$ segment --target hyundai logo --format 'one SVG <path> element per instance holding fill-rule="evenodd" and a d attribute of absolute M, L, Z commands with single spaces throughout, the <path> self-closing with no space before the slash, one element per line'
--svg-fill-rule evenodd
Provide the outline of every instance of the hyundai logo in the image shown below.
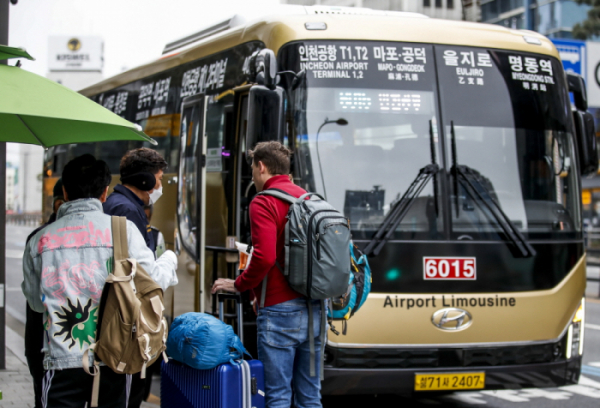
<path fill-rule="evenodd" d="M 445 308 L 437 311 L 432 315 L 432 321 L 433 325 L 440 329 L 450 331 L 459 331 L 468 328 L 472 322 L 472 317 L 470 313 L 462 309 L 454 308 Z"/>

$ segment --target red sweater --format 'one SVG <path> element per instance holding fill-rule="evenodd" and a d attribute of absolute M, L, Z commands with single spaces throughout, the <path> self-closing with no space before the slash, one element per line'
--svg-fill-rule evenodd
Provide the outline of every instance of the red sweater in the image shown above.
<path fill-rule="evenodd" d="M 264 306 L 270 306 L 303 296 L 292 290 L 283 274 L 275 264 L 276 259 L 281 267 L 284 267 L 285 253 L 284 249 L 286 217 L 289 209 L 289 204 L 277 198 L 270 196 L 255 196 L 250 205 L 249 213 L 251 224 L 251 232 L 253 247 L 253 254 L 248 268 L 239 275 L 235 282 L 236 289 L 241 292 L 248 290 L 253 290 L 256 299 L 260 302 L 260 298 L 263 278 L 268 274 L 266 297 Z M 306 191 L 292 183 L 287 175 L 280 175 L 269 178 L 262 189 L 276 188 L 298 197 L 307 192 Z"/>

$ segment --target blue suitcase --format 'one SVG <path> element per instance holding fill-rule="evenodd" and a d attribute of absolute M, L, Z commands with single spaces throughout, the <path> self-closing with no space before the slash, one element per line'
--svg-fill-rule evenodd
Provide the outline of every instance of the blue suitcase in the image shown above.
<path fill-rule="evenodd" d="M 243 361 L 239 364 L 226 363 L 209 370 L 198 370 L 169 358 L 168 363 L 162 362 L 161 371 L 161 408 L 265 408 L 264 375 L 263 364 L 257 360 Z M 228 298 L 235 299 L 237 303 L 236 307 L 238 319 L 238 334 L 242 339 L 243 333 L 241 298 L 239 295 L 218 294 L 220 319 L 223 315 L 223 301 Z"/>
<path fill-rule="evenodd" d="M 166 408 L 264 408 L 265 404 L 264 391 L 264 372 L 262 363 L 257 360 L 244 361 L 238 365 L 227 363 L 210 370 L 199 370 L 170 359 L 168 363 L 162 362 L 161 385 L 161 407 Z"/>

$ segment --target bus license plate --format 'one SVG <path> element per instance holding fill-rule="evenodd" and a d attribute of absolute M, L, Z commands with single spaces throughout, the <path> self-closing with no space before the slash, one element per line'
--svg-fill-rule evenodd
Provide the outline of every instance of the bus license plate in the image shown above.
<path fill-rule="evenodd" d="M 455 373 L 433 374 L 415 374 L 415 391 L 437 391 L 456 390 L 479 389 L 483 389 L 485 385 L 485 372 L 477 372 L 475 373 Z"/>

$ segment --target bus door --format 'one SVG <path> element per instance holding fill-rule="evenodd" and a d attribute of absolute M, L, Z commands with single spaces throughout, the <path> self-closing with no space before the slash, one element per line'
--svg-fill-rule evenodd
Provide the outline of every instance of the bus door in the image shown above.
<path fill-rule="evenodd" d="M 247 150 L 246 141 L 248 118 L 248 93 L 251 86 L 247 85 L 242 87 L 236 88 L 236 95 L 234 108 L 237 116 L 237 124 L 236 137 L 237 141 L 236 168 L 237 211 L 236 234 L 242 243 L 250 243 L 250 226 L 248 213 L 250 201 L 256 192 L 252 178 L 252 173 L 251 168 L 246 159 Z"/>
<path fill-rule="evenodd" d="M 191 306 L 197 311 L 204 312 L 207 293 L 201 282 L 205 282 L 205 255 L 206 235 L 205 231 L 206 195 L 206 153 L 207 149 L 206 136 L 206 114 L 207 100 L 205 94 L 198 94 L 184 99 L 181 106 L 180 143 L 180 153 L 178 183 L 177 217 L 179 238 L 182 248 L 195 264 L 196 272 L 194 276 L 186 274 L 179 274 L 179 286 L 189 287 L 193 285 L 196 289 L 193 301 L 194 305 L 190 305 L 191 299 L 181 299 L 175 298 L 174 315 L 182 314 L 187 306 L 187 311 L 191 310 Z M 177 302 L 186 304 L 178 305 Z"/>
<path fill-rule="evenodd" d="M 248 94 L 251 84 L 235 88 L 234 112 L 235 125 L 235 234 L 239 242 L 249 244 L 251 242 L 249 216 L 248 213 L 250 202 L 256 193 L 253 181 L 251 168 L 246 159 L 247 148 L 246 143 L 246 138 L 248 118 Z M 251 306 L 249 292 L 245 292 L 242 296 L 244 315 L 244 335 L 243 342 L 245 347 L 251 355 L 256 355 L 257 351 L 256 338 L 257 340 L 256 321 L 256 316 Z"/>

